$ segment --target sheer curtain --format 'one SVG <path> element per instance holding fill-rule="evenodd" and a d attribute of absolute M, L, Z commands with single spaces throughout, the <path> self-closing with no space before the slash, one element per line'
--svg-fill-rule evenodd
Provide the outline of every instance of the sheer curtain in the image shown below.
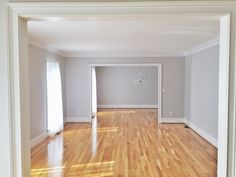
<path fill-rule="evenodd" d="M 62 130 L 63 130 L 63 115 L 62 96 L 61 77 L 60 70 L 60 66 L 58 61 L 48 60 L 47 63 L 47 108 L 48 126 L 48 130 L 50 135 L 54 135 Z"/>
<path fill-rule="evenodd" d="M 92 116 L 96 116 L 97 110 L 97 91 L 96 76 L 96 71 L 95 67 L 92 67 L 92 74 L 91 72 L 92 76 Z"/>

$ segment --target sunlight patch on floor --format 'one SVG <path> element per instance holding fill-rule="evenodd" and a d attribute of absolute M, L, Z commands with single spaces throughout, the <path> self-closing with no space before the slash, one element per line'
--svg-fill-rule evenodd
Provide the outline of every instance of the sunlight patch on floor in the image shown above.
<path fill-rule="evenodd" d="M 60 166 L 62 167 L 54 167 L 46 168 L 32 169 L 31 172 L 31 177 L 35 176 L 38 175 L 36 176 L 43 174 L 57 173 L 61 173 L 65 168 L 65 166 Z"/>

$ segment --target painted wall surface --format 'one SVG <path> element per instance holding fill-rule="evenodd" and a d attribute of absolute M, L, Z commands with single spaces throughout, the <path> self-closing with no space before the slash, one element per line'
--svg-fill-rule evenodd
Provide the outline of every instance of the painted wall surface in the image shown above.
<path fill-rule="evenodd" d="M 86 117 L 89 121 L 90 113 L 90 90 L 88 86 L 90 85 L 90 73 L 89 64 L 108 63 L 145 63 L 162 63 L 162 75 L 163 79 L 162 83 L 163 87 L 163 100 L 162 104 L 163 108 L 163 116 L 166 117 L 180 118 L 184 117 L 185 97 L 184 93 L 185 87 L 185 57 L 177 57 L 155 58 L 133 58 L 130 57 L 126 58 L 65 58 L 66 64 L 66 99 L 67 117 L 75 117 L 73 118 Z"/>
<path fill-rule="evenodd" d="M 186 119 L 196 126 L 210 135 L 217 139 L 218 135 L 218 99 L 219 77 L 219 45 L 217 45 L 194 54 L 186 58 Z"/>
<path fill-rule="evenodd" d="M 98 105 L 149 105 L 153 106 L 154 105 L 158 106 L 158 66 L 145 66 L 141 67 L 135 66 L 121 66 L 123 67 L 117 66 L 119 67 L 96 67 L 97 85 L 97 91 Z M 133 80 L 136 79 L 139 72 L 141 72 L 145 75 L 146 81 L 145 80 L 141 86 L 137 81 Z"/>
<path fill-rule="evenodd" d="M 63 57 L 34 46 L 33 45 L 29 45 L 29 67 L 30 89 L 30 116 L 31 120 L 30 125 L 31 135 L 31 139 L 32 139 L 38 136 L 46 130 L 47 130 L 47 103 L 46 98 L 47 100 L 46 93 L 47 95 L 46 88 L 46 59 L 48 58 L 52 58 L 58 60 L 60 63 L 61 74 L 62 80 L 62 84 L 63 100 L 65 100 L 66 93 L 65 84 L 65 66 Z M 63 101 L 64 116 L 66 114 L 65 111 L 66 111 L 65 106 L 65 101 Z"/>

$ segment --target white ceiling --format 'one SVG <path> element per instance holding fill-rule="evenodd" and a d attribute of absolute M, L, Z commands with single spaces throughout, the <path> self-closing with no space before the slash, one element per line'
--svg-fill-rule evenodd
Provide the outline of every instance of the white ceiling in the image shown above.
<path fill-rule="evenodd" d="M 28 26 L 29 36 L 31 41 L 37 41 L 54 47 L 66 56 L 131 56 L 181 56 L 187 51 L 219 36 L 219 20 L 215 17 L 194 16 L 172 15 L 161 15 L 157 16 L 137 16 L 118 18 L 108 17 L 110 18 L 94 17 L 90 17 L 78 19 L 73 19 L 67 20 L 56 18 L 46 19 L 50 21 L 29 21 Z"/>

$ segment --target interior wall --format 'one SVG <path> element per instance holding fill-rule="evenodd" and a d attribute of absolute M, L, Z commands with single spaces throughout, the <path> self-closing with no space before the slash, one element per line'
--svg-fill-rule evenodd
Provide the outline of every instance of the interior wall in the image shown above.
<path fill-rule="evenodd" d="M 30 96 L 30 120 L 31 118 L 30 127 L 31 139 L 33 139 L 38 136 L 40 135 L 47 130 L 47 101 L 46 93 L 47 95 L 46 86 L 46 59 L 48 58 L 52 58 L 58 60 L 60 64 L 61 75 L 62 79 L 63 104 L 64 116 L 65 118 L 66 112 L 66 106 L 65 101 L 66 97 L 65 76 L 65 67 L 64 58 L 56 54 L 40 48 L 32 45 L 29 45 L 29 62 Z"/>
<path fill-rule="evenodd" d="M 185 57 L 176 57 L 154 58 L 135 58 L 129 57 L 127 58 L 66 58 L 66 95 L 67 95 L 66 99 L 67 117 L 72 118 L 75 120 L 79 121 L 83 119 L 89 121 L 90 113 L 90 88 L 89 90 L 90 81 L 89 64 L 110 63 L 110 64 L 115 63 L 145 63 L 162 63 L 162 73 L 163 81 L 162 79 L 163 90 L 162 97 L 163 117 L 172 118 L 184 118 L 184 105 L 185 97 L 184 93 L 185 87 Z"/>
<path fill-rule="evenodd" d="M 196 127 L 204 132 L 217 139 L 218 135 L 218 99 L 219 77 L 219 45 L 209 48 L 189 56 L 186 59 L 186 115 L 186 119 Z"/>
<path fill-rule="evenodd" d="M 135 66 L 115 66 L 113 67 L 96 67 L 97 85 L 97 93 L 98 107 L 123 107 L 121 106 L 127 107 L 131 106 L 132 107 L 143 107 L 141 106 L 153 108 L 158 106 L 158 66 L 141 66 L 143 67 Z M 146 81 L 144 81 L 142 85 L 138 85 L 134 80 L 139 72 L 144 73 L 146 77 Z"/>

